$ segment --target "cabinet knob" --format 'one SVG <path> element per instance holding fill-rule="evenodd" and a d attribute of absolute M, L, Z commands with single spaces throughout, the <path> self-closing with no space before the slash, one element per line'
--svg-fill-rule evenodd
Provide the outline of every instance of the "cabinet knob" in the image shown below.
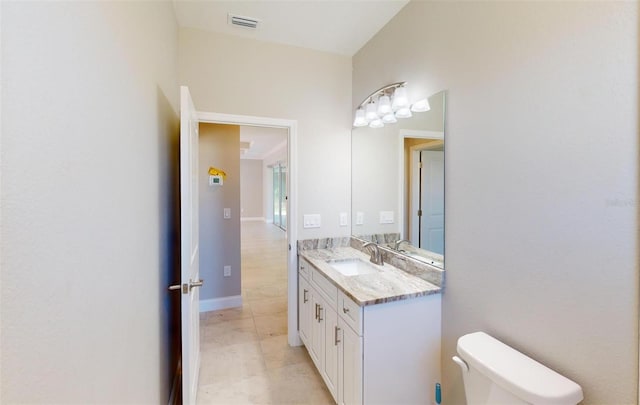
<path fill-rule="evenodd" d="M 345 313 L 345 314 L 349 312 L 349 309 L 348 308 L 344 308 L 343 306 L 343 313 Z"/>

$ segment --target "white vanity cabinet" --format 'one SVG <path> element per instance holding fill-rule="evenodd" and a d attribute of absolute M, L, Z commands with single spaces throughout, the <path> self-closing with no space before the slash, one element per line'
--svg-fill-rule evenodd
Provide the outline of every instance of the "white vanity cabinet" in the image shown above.
<path fill-rule="evenodd" d="M 360 306 L 300 256 L 299 261 L 299 289 L 303 291 L 299 296 L 299 329 L 301 338 L 333 397 L 339 405 L 366 404 L 431 404 L 433 399 L 435 383 L 440 380 L 441 295 L 434 294 L 369 305 Z"/>

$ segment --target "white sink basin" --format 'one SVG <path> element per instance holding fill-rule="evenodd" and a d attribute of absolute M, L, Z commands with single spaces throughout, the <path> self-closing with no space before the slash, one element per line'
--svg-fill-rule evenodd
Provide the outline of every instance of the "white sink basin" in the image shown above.
<path fill-rule="evenodd" d="M 355 260 L 337 261 L 332 261 L 327 263 L 334 269 L 340 273 L 345 276 L 354 276 L 373 273 L 377 272 L 377 269 L 368 263 L 359 259 L 353 259 Z"/>

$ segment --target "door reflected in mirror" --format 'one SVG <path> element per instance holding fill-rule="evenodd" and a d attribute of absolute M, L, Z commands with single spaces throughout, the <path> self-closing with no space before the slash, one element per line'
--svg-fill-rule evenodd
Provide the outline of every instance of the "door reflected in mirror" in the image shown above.
<path fill-rule="evenodd" d="M 430 111 L 414 112 L 412 117 L 379 128 L 359 127 L 352 130 L 352 233 L 355 237 L 374 242 L 429 264 L 444 268 L 444 143 L 445 91 L 429 96 Z"/>

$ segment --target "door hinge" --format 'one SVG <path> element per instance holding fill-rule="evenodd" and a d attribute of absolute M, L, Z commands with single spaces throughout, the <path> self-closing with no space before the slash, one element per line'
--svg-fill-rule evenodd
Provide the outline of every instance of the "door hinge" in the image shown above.
<path fill-rule="evenodd" d="M 423 168 L 423 163 L 421 162 L 419 162 L 418 165 L 419 168 Z"/>
<path fill-rule="evenodd" d="M 417 212 L 418 217 L 421 217 L 423 212 L 422 210 L 418 210 L 418 214 Z"/>

